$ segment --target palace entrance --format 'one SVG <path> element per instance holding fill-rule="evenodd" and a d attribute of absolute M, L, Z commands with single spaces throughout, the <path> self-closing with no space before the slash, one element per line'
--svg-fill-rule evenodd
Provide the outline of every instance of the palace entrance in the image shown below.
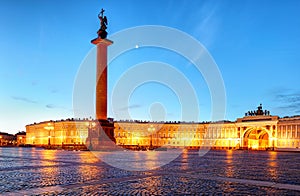
<path fill-rule="evenodd" d="M 259 150 L 265 150 L 269 148 L 269 136 L 268 132 L 262 129 L 251 129 L 247 131 L 246 131 L 243 138 L 243 147 L 248 149 Z"/>

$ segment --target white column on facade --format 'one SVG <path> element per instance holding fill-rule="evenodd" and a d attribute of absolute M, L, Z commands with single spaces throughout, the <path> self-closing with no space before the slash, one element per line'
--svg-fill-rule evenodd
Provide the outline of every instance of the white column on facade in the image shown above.
<path fill-rule="evenodd" d="M 280 140 L 282 137 L 282 131 L 283 133 L 282 125 L 279 125 L 278 127 L 280 131 Z"/>

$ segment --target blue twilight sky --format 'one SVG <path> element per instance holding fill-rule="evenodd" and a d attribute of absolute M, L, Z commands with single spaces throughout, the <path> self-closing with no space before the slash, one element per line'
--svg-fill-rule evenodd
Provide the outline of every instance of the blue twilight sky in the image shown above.
<path fill-rule="evenodd" d="M 99 25 L 97 15 L 102 7 L 105 8 L 109 23 L 108 28 L 109 36 L 127 28 L 143 25 L 162 25 L 178 29 L 189 34 L 203 44 L 213 57 L 221 72 L 226 90 L 226 119 L 233 120 L 244 115 L 246 111 L 255 109 L 260 103 L 274 115 L 287 116 L 300 114 L 300 11 L 300 1 L 294 0 L 178 0 L 153 0 L 149 1 L 131 0 L 124 1 L 114 0 L 91 0 L 87 1 L 77 0 L 1 0 L 0 5 L 0 114 L 0 131 L 14 133 L 20 130 L 25 130 L 25 125 L 40 121 L 62 119 L 73 117 L 72 99 L 74 81 L 79 68 L 84 58 L 94 46 L 90 42 L 96 35 Z M 198 98 L 200 110 L 200 121 L 210 120 L 211 107 L 209 90 L 203 78 L 185 59 L 170 51 L 152 48 L 138 48 L 122 55 L 111 63 L 109 70 L 109 90 L 110 94 L 119 77 L 131 67 L 142 62 L 157 61 L 170 64 L 180 71 L 188 78 L 195 90 Z M 180 111 L 180 103 L 173 91 L 157 83 L 147 83 L 137 88 L 131 96 L 129 102 L 130 113 L 134 119 L 150 119 L 149 111 L 152 106 L 156 112 L 166 114 L 164 120 L 181 120 Z M 110 107 L 109 116 L 115 117 Z"/>

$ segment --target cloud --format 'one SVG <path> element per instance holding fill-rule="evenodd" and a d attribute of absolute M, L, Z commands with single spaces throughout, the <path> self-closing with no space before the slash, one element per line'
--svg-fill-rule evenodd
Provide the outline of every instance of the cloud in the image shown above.
<path fill-rule="evenodd" d="M 278 86 L 273 88 L 269 90 L 268 89 L 267 95 L 276 96 L 276 95 L 285 94 L 292 92 L 293 92 L 293 90 L 289 88 L 280 86 Z"/>
<path fill-rule="evenodd" d="M 282 91 L 274 96 L 274 100 L 279 106 L 275 108 L 285 113 L 292 114 L 299 114 L 300 112 L 300 93 L 296 91 L 293 91 L 289 89 L 290 90 Z"/>
<path fill-rule="evenodd" d="M 25 102 L 30 103 L 37 103 L 37 102 L 28 98 L 19 96 L 11 96 L 12 99 Z"/>
<path fill-rule="evenodd" d="M 286 103 L 296 103 L 300 102 L 300 93 L 294 93 L 290 94 L 280 94 L 276 95 L 275 99 L 277 99 L 279 101 Z"/>
<path fill-rule="evenodd" d="M 35 81 L 31 81 L 31 85 L 34 86 L 38 85 L 38 81 L 34 80 Z"/>
<path fill-rule="evenodd" d="M 142 107 L 142 105 L 137 104 L 133 104 L 133 105 L 125 107 L 119 109 L 119 111 L 125 111 L 129 109 L 134 109 Z"/>
<path fill-rule="evenodd" d="M 53 104 L 48 104 L 44 107 L 51 109 L 62 109 L 69 110 L 67 108 Z"/>
<path fill-rule="evenodd" d="M 52 93 L 54 94 L 59 92 L 59 90 L 57 89 L 52 89 L 51 92 Z"/>
<path fill-rule="evenodd" d="M 297 112 L 300 108 L 300 103 L 290 103 L 292 104 L 281 105 L 283 106 L 278 106 L 277 109 L 278 109 L 291 110 L 289 111 L 295 110 L 296 111 L 297 109 Z"/>
<path fill-rule="evenodd" d="M 167 113 L 167 117 L 168 116 L 172 117 L 175 116 L 175 114 L 170 112 L 171 113 Z"/>
<path fill-rule="evenodd" d="M 299 111 L 300 109 L 300 103 L 290 103 L 286 104 L 284 106 L 284 104 L 281 106 L 276 107 L 279 109 L 284 109 L 292 111 Z"/>
<path fill-rule="evenodd" d="M 197 35 L 201 35 L 201 40 L 206 46 L 207 47 L 213 44 L 217 35 L 219 29 L 220 19 L 216 13 L 219 8 L 219 4 L 207 2 L 202 5 L 200 10 L 195 18 L 201 18 L 201 22 L 197 23 L 197 25 L 194 25 L 194 34 Z"/>

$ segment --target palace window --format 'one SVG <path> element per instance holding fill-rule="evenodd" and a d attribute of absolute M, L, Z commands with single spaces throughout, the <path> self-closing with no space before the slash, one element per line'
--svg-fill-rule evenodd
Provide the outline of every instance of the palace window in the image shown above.
<path fill-rule="evenodd" d="M 292 138 L 295 138 L 295 130 L 290 131 L 292 132 Z"/>

